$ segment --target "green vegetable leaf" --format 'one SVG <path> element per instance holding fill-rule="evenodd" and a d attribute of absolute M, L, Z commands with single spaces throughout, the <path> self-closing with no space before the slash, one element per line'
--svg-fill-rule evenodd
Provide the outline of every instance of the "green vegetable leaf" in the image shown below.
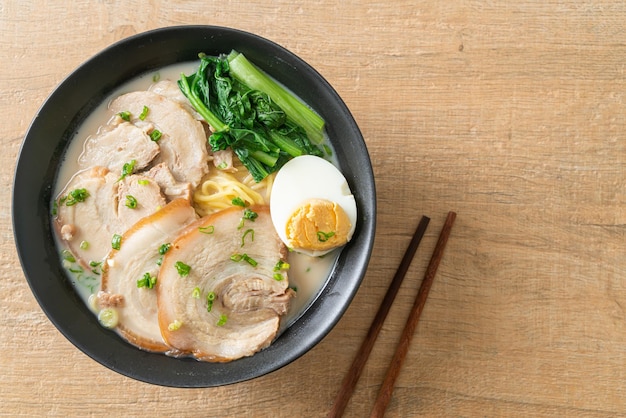
<path fill-rule="evenodd" d="M 178 82 L 180 89 L 198 112 L 211 127 L 213 132 L 208 140 L 212 150 L 216 151 L 231 148 L 235 154 L 257 182 L 276 171 L 292 157 L 307 154 L 322 156 L 324 152 L 315 144 L 323 142 L 324 121 L 316 114 L 300 102 L 290 93 L 257 69 L 240 54 L 234 52 L 227 56 L 208 56 L 200 53 L 200 65 L 196 73 L 189 76 L 182 74 Z M 292 116 L 289 112 L 299 112 L 303 115 Z M 234 74 L 232 64 L 237 67 L 237 74 Z M 289 107 L 289 111 L 283 108 L 281 103 Z"/>

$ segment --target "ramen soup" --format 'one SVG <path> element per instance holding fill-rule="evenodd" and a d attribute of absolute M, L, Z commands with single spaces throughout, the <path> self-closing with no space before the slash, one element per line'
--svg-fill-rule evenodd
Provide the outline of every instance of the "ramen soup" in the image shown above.
<path fill-rule="evenodd" d="M 198 67 L 198 61 L 170 66 L 130 81 L 111 94 L 82 124 L 67 149 L 56 180 L 53 208 L 53 222 L 63 264 L 74 287 L 102 324 L 138 348 L 173 356 L 190 356 L 199 360 L 225 362 L 253 354 L 267 346 L 305 311 L 322 289 L 343 245 L 351 238 L 356 222 L 356 209 L 351 191 L 332 159 L 332 149 L 326 137 L 318 146 L 324 156 L 298 155 L 264 179 L 256 181 L 232 149 L 213 150 L 206 139 L 215 131 L 189 102 L 177 83 L 182 74 L 193 74 Z"/>

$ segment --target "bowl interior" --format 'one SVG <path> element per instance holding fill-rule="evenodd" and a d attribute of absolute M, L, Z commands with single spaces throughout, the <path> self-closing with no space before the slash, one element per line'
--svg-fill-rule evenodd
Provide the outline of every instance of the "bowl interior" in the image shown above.
<path fill-rule="evenodd" d="M 89 356 L 110 369 L 138 380 L 166 386 L 185 387 L 209 387 L 239 382 L 263 375 L 284 366 L 301 356 L 326 336 L 344 313 L 357 290 L 365 273 L 374 241 L 376 200 L 374 180 L 369 156 L 361 134 L 347 107 L 334 90 L 314 69 L 296 56 L 273 42 L 252 34 L 232 29 L 208 26 L 185 26 L 165 28 L 137 35 L 112 45 L 83 64 L 62 82 L 49 97 L 35 116 L 22 144 L 15 173 L 13 196 L 13 222 L 16 245 L 23 269 L 32 291 L 47 316 L 72 343 Z M 200 51 L 214 56 L 232 49 L 242 52 L 254 63 L 288 87 L 315 109 L 327 122 L 327 130 L 341 168 L 355 196 L 359 213 L 354 238 L 342 252 L 324 289 L 303 315 L 269 347 L 253 356 L 227 363 L 205 363 L 190 359 L 178 359 L 142 351 L 125 342 L 114 333 L 101 327 L 74 290 L 61 265 L 50 222 L 50 201 L 57 170 L 66 148 L 81 123 L 102 100 L 121 84 L 139 75 L 173 63 L 195 60 Z"/>

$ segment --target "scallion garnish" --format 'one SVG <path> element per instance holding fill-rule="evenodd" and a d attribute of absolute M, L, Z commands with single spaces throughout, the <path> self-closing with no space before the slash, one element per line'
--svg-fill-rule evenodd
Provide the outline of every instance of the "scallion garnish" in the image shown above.
<path fill-rule="evenodd" d="M 317 234 L 318 241 L 323 242 L 325 242 L 333 236 L 335 235 L 335 232 L 331 231 L 330 232 L 326 232 L 318 231 Z"/>
<path fill-rule="evenodd" d="M 131 209 L 136 209 L 138 204 L 137 200 L 134 196 L 130 195 L 126 195 L 126 199 L 125 206 Z"/>
<path fill-rule="evenodd" d="M 149 289 L 151 289 L 156 285 L 157 279 L 155 276 L 150 275 L 150 273 L 145 273 L 141 279 L 137 280 L 137 287 L 140 288 L 145 287 Z"/>
<path fill-rule="evenodd" d="M 191 269 L 191 267 L 181 261 L 177 261 L 174 265 L 178 273 L 181 277 L 186 276 L 188 275 Z"/>
<path fill-rule="evenodd" d="M 195 299 L 199 299 L 200 297 L 201 291 L 199 287 L 195 287 L 192 292 L 192 297 Z"/>
<path fill-rule="evenodd" d="M 247 208 L 245 208 L 243 214 L 243 215 L 238 226 L 238 229 L 241 229 L 244 225 L 245 220 L 255 221 L 258 216 L 259 215 L 255 212 Z"/>
<path fill-rule="evenodd" d="M 222 326 L 226 324 L 228 318 L 227 317 L 225 314 L 221 314 L 219 319 L 216 325 L 218 326 Z"/>
<path fill-rule="evenodd" d="M 162 132 L 156 129 L 152 130 L 149 135 L 151 140 L 155 142 L 157 142 L 161 139 L 162 135 Z"/>
<path fill-rule="evenodd" d="M 274 267 L 274 271 L 288 270 L 290 268 L 290 264 L 282 260 L 279 260 Z"/>
<path fill-rule="evenodd" d="M 133 173 L 136 162 L 134 159 L 129 162 L 124 164 L 122 170 L 120 178 L 117 181 L 121 180 L 127 176 Z"/>
<path fill-rule="evenodd" d="M 138 182 L 139 185 L 147 185 L 151 182 L 149 180 L 145 179 L 139 179 Z"/>
<path fill-rule="evenodd" d="M 141 114 L 139 115 L 139 119 L 143 121 L 144 120 L 145 120 L 149 112 L 149 108 L 148 107 L 144 105 Z"/>
<path fill-rule="evenodd" d="M 117 326 L 119 320 L 119 316 L 117 310 L 113 308 L 105 308 L 100 311 L 98 315 L 98 319 L 100 323 L 103 327 L 111 329 Z"/>
<path fill-rule="evenodd" d="M 61 203 L 67 206 L 72 206 L 80 202 L 84 202 L 90 195 L 88 191 L 84 188 L 81 188 L 70 191 L 66 197 L 61 199 Z"/>
<path fill-rule="evenodd" d="M 61 254 L 62 254 L 62 259 L 71 263 L 76 262 L 76 259 L 74 255 L 68 250 L 63 250 Z"/>
<path fill-rule="evenodd" d="M 175 320 L 167 326 L 169 331 L 174 331 L 179 330 L 183 323 L 178 320 Z"/>
<path fill-rule="evenodd" d="M 211 312 L 214 300 L 215 300 L 216 296 L 214 292 L 209 292 L 207 295 L 207 312 Z"/>
<path fill-rule="evenodd" d="M 278 273 L 274 273 L 273 276 L 274 280 L 279 281 L 280 281 L 284 280 L 284 276 L 282 274 Z"/>
<path fill-rule="evenodd" d="M 236 206 L 246 207 L 247 205 L 245 201 L 240 197 L 236 197 L 231 200 L 232 204 Z"/>
<path fill-rule="evenodd" d="M 247 229 L 242 236 L 241 241 L 241 246 L 242 248 L 245 244 L 245 242 L 246 236 L 250 235 L 250 239 L 253 243 L 254 239 L 254 230 L 252 229 Z"/>
<path fill-rule="evenodd" d="M 169 243 L 165 243 L 160 246 L 158 251 L 160 255 L 163 255 L 168 252 L 171 247 L 171 244 Z"/>
<path fill-rule="evenodd" d="M 212 225 L 208 225 L 210 226 L 203 227 L 199 227 L 199 232 L 206 234 L 213 234 L 214 232 L 214 226 Z"/>
<path fill-rule="evenodd" d="M 84 241 L 81 241 L 80 245 L 78 246 L 83 250 L 87 250 L 89 247 L 89 243 L 90 242 L 82 240 Z"/>
<path fill-rule="evenodd" d="M 130 121 L 130 119 L 131 113 L 128 111 L 122 111 L 118 113 L 119 117 L 126 121 Z"/>
<path fill-rule="evenodd" d="M 232 255 L 231 254 L 230 258 L 232 261 L 237 262 L 244 261 L 251 265 L 251 266 L 256 267 L 258 263 L 257 262 L 257 261 L 250 257 L 246 254 L 240 254 L 236 253 Z"/>
<path fill-rule="evenodd" d="M 121 246 L 122 236 L 118 234 L 114 234 L 112 238 L 111 244 L 113 249 L 118 250 L 119 250 Z"/>

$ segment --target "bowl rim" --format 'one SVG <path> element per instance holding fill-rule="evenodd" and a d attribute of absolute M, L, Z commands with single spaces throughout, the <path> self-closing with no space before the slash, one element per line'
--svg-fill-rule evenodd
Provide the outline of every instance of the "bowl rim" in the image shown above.
<path fill-rule="evenodd" d="M 40 307 L 59 331 L 82 352 L 104 366 L 125 376 L 151 384 L 174 387 L 212 387 L 242 382 L 278 370 L 302 356 L 326 337 L 345 313 L 363 280 L 373 247 L 376 222 L 376 192 L 372 166 L 363 136 L 346 105 L 331 85 L 312 67 L 296 55 L 278 44 L 261 36 L 237 29 L 208 25 L 179 25 L 159 28 L 136 34 L 111 44 L 81 64 L 56 86 L 37 111 L 22 141 L 14 174 L 12 194 L 12 219 L 15 244 L 24 275 Z M 48 209 L 58 163 L 76 127 L 120 82 L 162 66 L 163 58 L 153 59 L 151 53 L 177 42 L 185 44 L 186 51 L 201 40 L 211 43 L 225 41 L 272 53 L 262 67 L 290 68 L 294 77 L 304 77 L 316 83 L 315 95 L 321 95 L 331 109 L 317 109 L 320 113 L 333 112 L 343 123 L 335 129 L 348 132 L 359 147 L 342 144 L 336 149 L 342 172 L 347 169 L 350 175 L 346 176 L 357 201 L 359 216 L 354 238 L 342 251 L 322 291 L 303 314 L 268 347 L 252 356 L 226 363 L 205 363 L 190 359 L 179 359 L 140 350 L 98 325 L 96 318 L 76 295 L 67 276 L 61 269 L 60 258 L 53 242 Z M 99 94 L 81 96 L 81 87 L 88 88 L 94 77 L 90 72 L 96 72 L 101 65 L 120 70 L 118 74 L 112 75 L 103 86 L 98 88 Z M 122 62 L 131 50 L 148 55 L 135 66 Z M 167 59 L 173 65 L 182 51 L 167 48 Z M 45 142 L 45 135 L 63 132 L 56 145 Z M 351 183 L 358 180 L 361 187 L 355 189 Z M 346 274 L 352 280 L 338 280 Z"/>

